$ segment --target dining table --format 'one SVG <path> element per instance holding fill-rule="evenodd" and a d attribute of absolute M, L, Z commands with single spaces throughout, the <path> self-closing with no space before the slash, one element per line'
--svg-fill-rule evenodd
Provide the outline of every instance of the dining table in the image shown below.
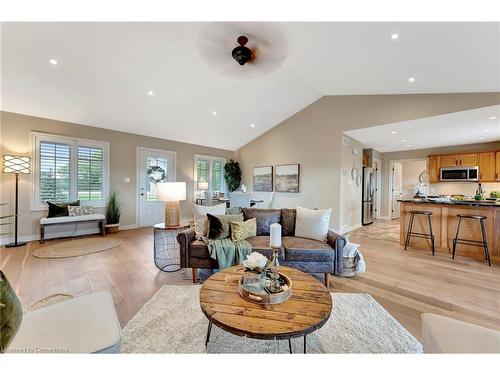
<path fill-rule="evenodd" d="M 230 199 L 227 197 L 215 197 L 214 196 L 213 201 L 218 203 L 219 204 L 226 203 L 226 204 L 229 209 L 230 203 Z M 250 205 L 252 208 L 255 204 L 259 203 L 263 203 L 265 201 L 262 199 L 251 199 L 250 201 Z M 204 203 L 206 200 L 206 198 L 197 198 L 196 200 L 196 204 L 204 205 Z"/>

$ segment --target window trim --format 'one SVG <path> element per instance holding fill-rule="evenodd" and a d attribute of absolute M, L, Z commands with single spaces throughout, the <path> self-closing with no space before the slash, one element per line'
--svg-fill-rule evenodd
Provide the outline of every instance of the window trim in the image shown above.
<path fill-rule="evenodd" d="M 110 143 L 105 141 L 92 140 L 90 139 L 38 132 L 32 132 L 31 142 L 32 140 L 32 171 L 31 178 L 30 211 L 42 211 L 47 209 L 47 204 L 40 201 L 40 170 L 39 166 L 40 162 L 40 141 L 66 144 L 70 144 L 70 200 L 77 200 L 77 151 L 78 146 L 97 147 L 103 149 L 103 199 L 100 201 L 83 201 L 95 207 L 106 207 L 107 200 L 109 195 L 110 185 Z"/>
<path fill-rule="evenodd" d="M 222 178 L 221 187 L 221 191 L 227 194 L 227 189 L 226 182 L 224 176 L 224 167 L 226 163 L 226 159 L 224 157 L 212 156 L 200 154 L 194 154 L 193 169 L 193 192 L 194 190 L 193 199 L 195 200 L 202 190 L 199 190 L 197 184 L 198 180 L 197 171 L 197 161 L 200 159 L 209 161 L 208 172 L 209 187 L 208 191 L 213 192 L 212 187 L 212 161 L 223 161 L 221 180 Z"/>

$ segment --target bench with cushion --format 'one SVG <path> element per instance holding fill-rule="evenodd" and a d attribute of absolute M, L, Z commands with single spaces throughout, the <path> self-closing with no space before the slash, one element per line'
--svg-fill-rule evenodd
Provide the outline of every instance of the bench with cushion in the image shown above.
<path fill-rule="evenodd" d="M 71 224 L 75 224 L 93 222 L 98 222 L 100 232 L 104 237 L 105 233 L 105 215 L 101 214 L 88 214 L 90 215 L 68 216 L 63 216 L 40 218 L 40 243 L 44 243 L 45 237 L 45 227 L 49 225 Z"/>
<path fill-rule="evenodd" d="M 278 221 L 282 226 L 282 246 L 279 256 L 279 261 L 281 265 L 295 268 L 308 273 L 325 273 L 325 285 L 328 285 L 329 274 L 341 274 L 343 269 L 343 263 L 342 259 L 343 249 L 346 243 L 346 238 L 329 230 L 326 242 L 297 237 L 295 237 L 295 209 L 268 209 L 246 208 L 242 210 L 245 220 L 257 217 L 257 236 L 246 239 L 252 245 L 252 249 L 270 258 L 273 254 L 269 247 L 269 227 L 274 221 L 271 214 L 277 215 Z M 181 267 L 188 267 L 193 269 L 193 282 L 197 281 L 197 269 L 218 269 L 218 261 L 210 257 L 206 244 L 202 241 L 195 238 L 195 231 L 193 227 L 178 234 L 177 239 L 180 245 Z"/>

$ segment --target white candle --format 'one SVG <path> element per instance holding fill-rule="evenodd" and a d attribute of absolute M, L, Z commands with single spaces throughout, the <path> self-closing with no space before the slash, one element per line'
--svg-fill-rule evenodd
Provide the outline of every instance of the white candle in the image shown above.
<path fill-rule="evenodd" d="M 277 223 L 274 223 L 270 225 L 270 246 L 273 247 L 281 247 L 281 225 Z"/>

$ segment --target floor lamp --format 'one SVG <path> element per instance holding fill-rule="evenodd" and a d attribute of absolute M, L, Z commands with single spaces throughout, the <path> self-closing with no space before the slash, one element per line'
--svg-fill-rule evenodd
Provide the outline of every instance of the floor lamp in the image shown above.
<path fill-rule="evenodd" d="M 14 155 L 3 155 L 3 173 L 14 173 L 16 177 L 15 184 L 16 193 L 15 198 L 15 233 L 14 242 L 5 245 L 5 247 L 16 247 L 21 246 L 27 244 L 24 242 L 18 242 L 18 217 L 19 213 L 18 200 L 19 174 L 30 174 L 30 165 L 31 159 L 30 157 Z"/>

